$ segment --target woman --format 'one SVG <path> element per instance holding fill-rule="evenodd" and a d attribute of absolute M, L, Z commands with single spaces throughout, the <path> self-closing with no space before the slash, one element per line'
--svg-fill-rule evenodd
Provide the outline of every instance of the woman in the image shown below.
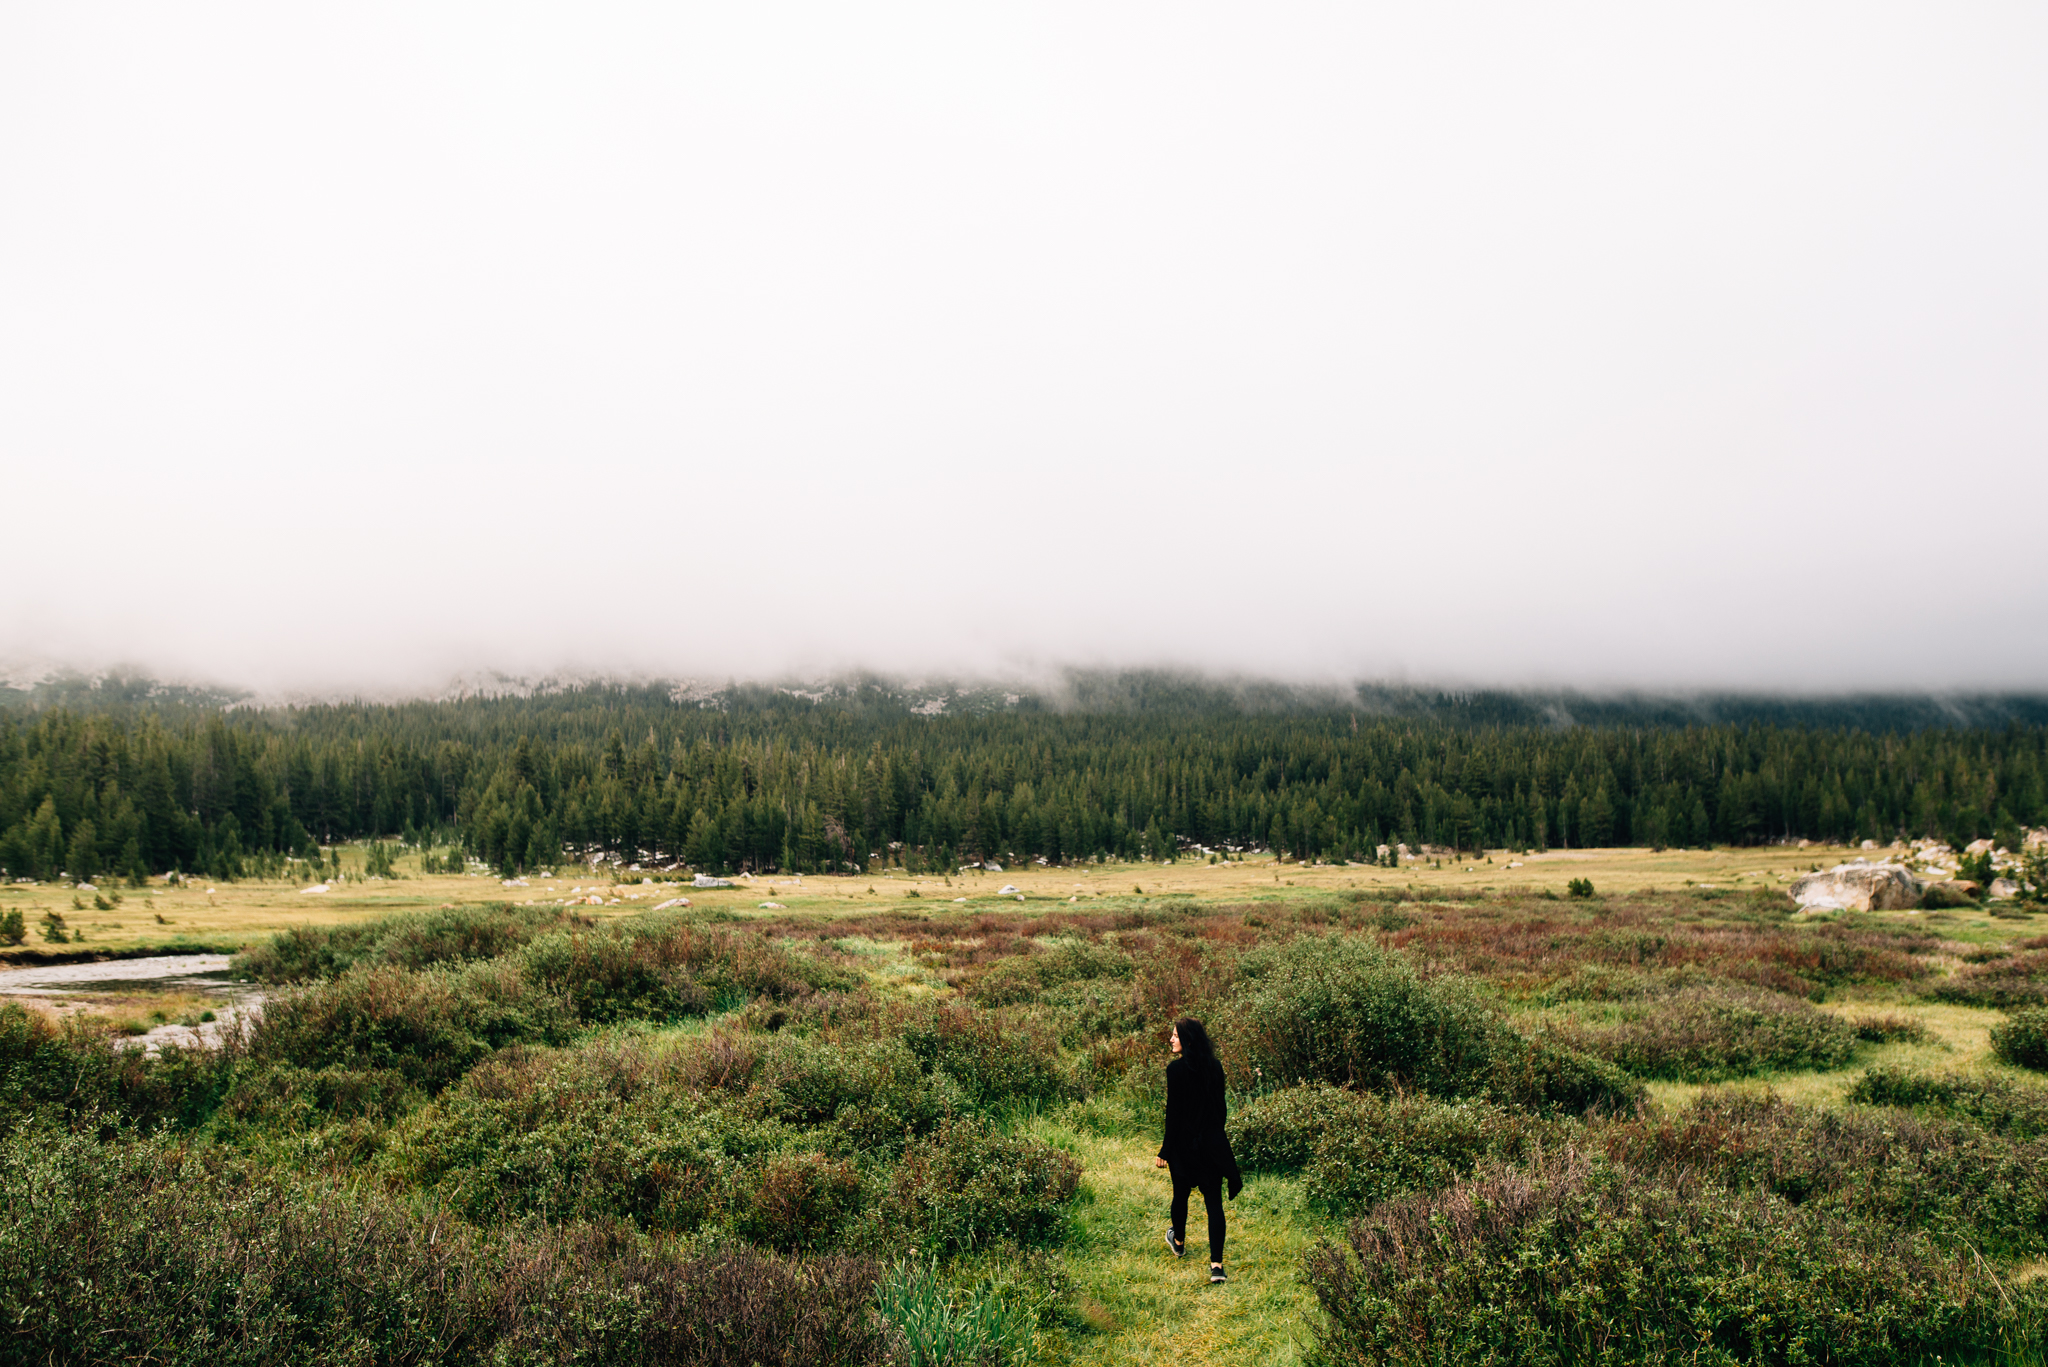
<path fill-rule="evenodd" d="M 1185 1017 L 1174 1024 L 1169 1043 L 1178 1057 L 1167 1064 L 1164 1138 L 1155 1165 L 1170 1169 L 1173 1191 L 1167 1245 L 1176 1258 L 1184 1255 L 1189 1191 L 1200 1189 L 1207 1212 L 1211 1283 L 1226 1282 L 1223 1260 L 1225 1225 L 1222 1186 L 1227 1179 L 1233 1199 L 1241 1187 L 1241 1178 L 1225 1133 L 1226 1108 L 1225 1077 L 1203 1023 Z"/>

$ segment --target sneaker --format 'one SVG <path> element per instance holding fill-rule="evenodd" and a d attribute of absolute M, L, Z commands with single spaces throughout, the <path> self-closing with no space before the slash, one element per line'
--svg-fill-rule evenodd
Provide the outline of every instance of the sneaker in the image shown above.
<path fill-rule="evenodd" d="M 1210 1284 L 1218 1284 L 1227 1282 L 1227 1277 L 1223 1265 L 1212 1263 L 1210 1267 Z"/>
<path fill-rule="evenodd" d="M 1165 1235 L 1165 1241 L 1173 1257 L 1180 1258 L 1184 1256 L 1185 1248 L 1184 1242 L 1176 1239 L 1170 1228 Z"/>

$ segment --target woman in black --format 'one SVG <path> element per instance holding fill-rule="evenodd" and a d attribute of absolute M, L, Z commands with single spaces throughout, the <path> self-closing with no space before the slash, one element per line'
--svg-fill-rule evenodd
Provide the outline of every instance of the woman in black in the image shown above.
<path fill-rule="evenodd" d="M 1155 1165 L 1170 1169 L 1173 1191 L 1167 1244 L 1176 1258 L 1184 1255 L 1189 1192 L 1199 1188 L 1206 1205 L 1212 1284 L 1226 1281 L 1223 1263 L 1225 1224 L 1222 1184 L 1228 1180 L 1233 1198 L 1242 1184 L 1225 1132 L 1226 1106 L 1224 1073 L 1201 1021 L 1185 1018 L 1176 1022 L 1169 1042 L 1177 1057 L 1167 1065 L 1164 1138 Z"/>

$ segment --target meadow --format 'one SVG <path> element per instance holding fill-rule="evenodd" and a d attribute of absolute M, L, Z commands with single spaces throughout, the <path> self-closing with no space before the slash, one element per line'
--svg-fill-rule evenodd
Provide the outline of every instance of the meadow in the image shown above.
<path fill-rule="evenodd" d="M 2048 1312 L 2048 919 L 2005 908 L 1810 915 L 1781 889 L 1840 849 L 1488 851 L 1385 868 L 1248 857 L 918 874 L 759 877 L 697 890 L 681 874 L 607 864 L 508 881 L 426 851 L 400 854 L 341 849 L 326 883 L 151 881 L 103 910 L 55 885 L 10 884 L 5 906 L 57 909 L 84 942 L 30 942 L 17 957 L 226 949 L 265 1005 L 215 1046 L 138 1051 L 126 1042 L 144 999 L 45 998 L 0 1006 L 0 1102 L 9 1132 L 0 1179 L 0 1305 L 12 1360 L 84 1362 L 1318 1363 L 2039 1361 Z M 1231 1210 L 1228 1285 L 1165 1253 L 1166 1177 L 1155 1168 L 1166 1024 L 1182 1013 L 1212 1022 L 1232 1081 L 1232 1140 L 1249 1180 Z"/>

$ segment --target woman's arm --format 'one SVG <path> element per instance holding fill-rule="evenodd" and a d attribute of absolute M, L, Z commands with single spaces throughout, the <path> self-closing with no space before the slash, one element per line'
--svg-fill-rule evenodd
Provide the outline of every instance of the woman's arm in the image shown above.
<path fill-rule="evenodd" d="M 1156 1166 L 1167 1166 L 1175 1154 L 1184 1147 L 1184 1131 L 1187 1121 L 1185 1101 L 1182 1095 L 1184 1067 L 1182 1060 L 1175 1060 L 1167 1065 L 1165 1076 L 1166 1094 L 1162 1143 L 1158 1152 Z"/>

